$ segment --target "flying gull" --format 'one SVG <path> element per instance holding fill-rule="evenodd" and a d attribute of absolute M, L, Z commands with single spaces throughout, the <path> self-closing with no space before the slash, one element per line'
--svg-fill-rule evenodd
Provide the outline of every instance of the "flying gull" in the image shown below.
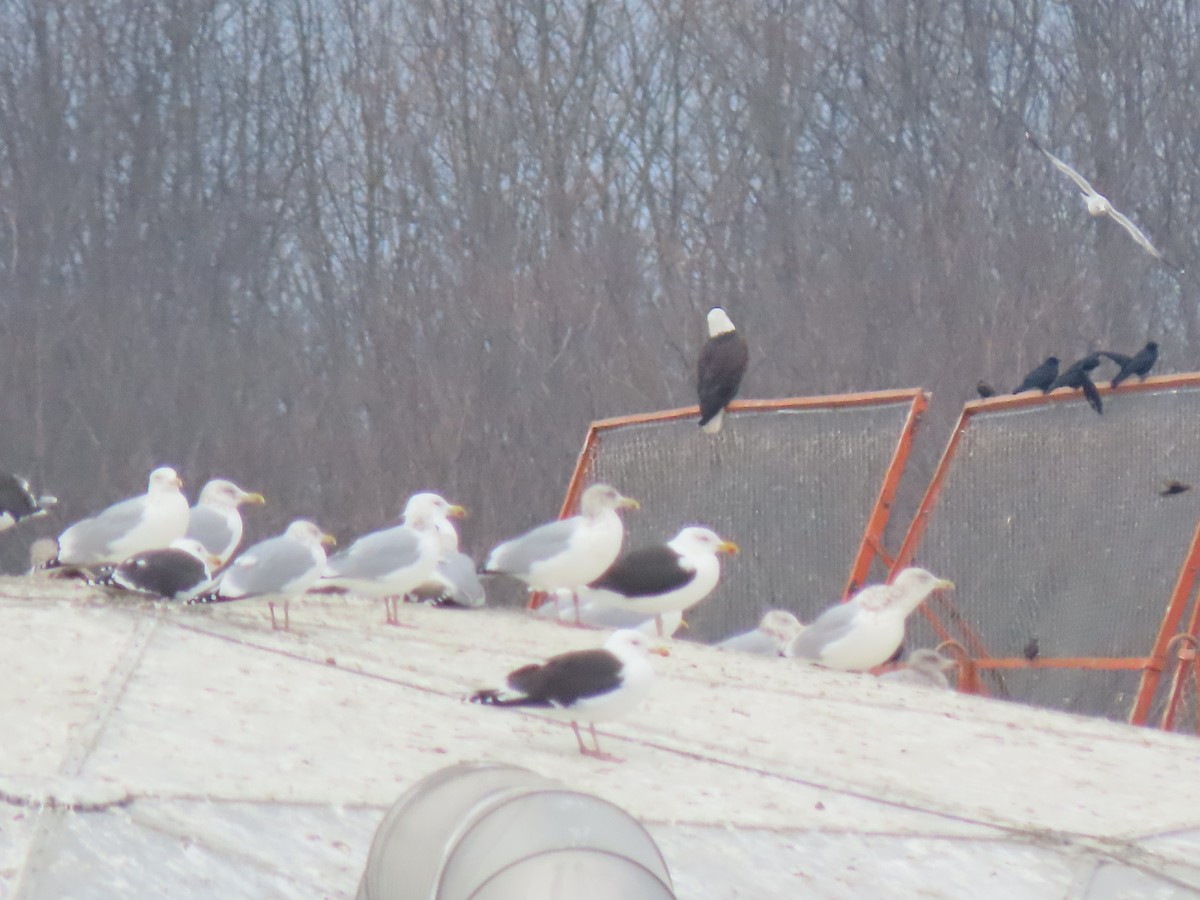
<path fill-rule="evenodd" d="M 370 533 L 359 538 L 347 548 L 329 559 L 320 581 L 321 586 L 339 588 L 356 595 L 385 598 L 388 624 L 397 624 L 398 620 L 393 611 L 392 601 L 402 597 L 429 579 L 435 571 L 441 551 L 436 522 L 449 516 L 461 517 L 466 511 L 461 507 L 451 504 L 439 495 L 431 492 L 423 492 L 414 495 L 407 501 L 400 525 Z"/>
<path fill-rule="evenodd" d="M 202 490 L 197 503 L 191 507 L 185 536 L 199 542 L 209 554 L 217 558 L 216 568 L 226 565 L 239 545 L 243 535 L 243 522 L 239 509 L 242 504 L 261 505 L 265 503 L 263 495 L 245 491 L 232 482 L 224 479 L 209 480 Z"/>
<path fill-rule="evenodd" d="M 610 635 L 603 648 L 568 652 L 552 657 L 544 663 L 527 665 L 510 672 L 506 679 L 507 689 L 480 690 L 468 698 L 471 703 L 540 710 L 556 718 L 569 721 L 577 739 L 580 754 L 615 760 L 600 750 L 595 729 L 595 722 L 619 718 L 633 710 L 647 694 L 654 680 L 654 672 L 647 658 L 649 652 L 667 656 L 667 651 L 639 631 L 622 630 Z M 585 745 L 578 727 L 580 721 L 589 724 L 594 748 Z"/>
<path fill-rule="evenodd" d="M 805 627 L 792 613 L 785 610 L 773 609 L 766 612 L 755 629 L 732 636 L 716 644 L 717 649 L 727 651 L 769 656 L 780 656 L 783 650 Z"/>
<path fill-rule="evenodd" d="M 296 520 L 291 523 L 283 534 L 255 544 L 239 555 L 221 577 L 216 590 L 200 599 L 204 602 L 222 602 L 255 598 L 267 598 L 273 628 L 277 628 L 274 611 L 275 600 L 282 600 L 284 608 L 284 630 L 289 628 L 289 600 L 303 594 L 317 581 L 326 564 L 325 547 L 335 543 L 334 539 L 308 520 Z"/>
<path fill-rule="evenodd" d="M 1106 356 L 1119 366 L 1119 372 L 1112 380 L 1110 386 L 1115 389 L 1125 380 L 1136 375 L 1141 380 L 1145 379 L 1157 361 L 1158 351 L 1158 342 L 1150 341 L 1132 357 L 1109 351 L 1100 351 L 1101 355 Z"/>
<path fill-rule="evenodd" d="M 656 617 L 666 612 L 683 612 L 706 598 L 716 586 L 720 576 L 719 553 L 738 553 L 738 545 L 723 539 L 709 528 L 691 526 L 684 528 L 669 543 L 639 548 L 616 560 L 610 568 L 581 591 L 581 597 L 598 603 Z M 663 636 L 661 618 L 658 622 L 659 636 Z"/>
<path fill-rule="evenodd" d="M 439 555 L 435 571 L 426 581 L 408 593 L 417 601 L 429 601 L 438 606 L 454 606 L 466 608 L 480 608 L 485 605 L 486 595 L 472 558 L 459 550 L 459 537 L 454 525 L 448 518 L 442 517 L 436 521 L 435 526 L 439 544 Z"/>
<path fill-rule="evenodd" d="M 507 574 L 524 582 L 533 590 L 551 592 L 561 588 L 575 592 L 603 574 L 620 554 L 625 529 L 617 510 L 624 508 L 639 508 L 637 501 L 623 496 L 614 488 L 606 484 L 594 484 L 584 491 L 580 501 L 581 515 L 539 526 L 521 536 L 500 544 L 490 552 L 482 572 Z"/>
<path fill-rule="evenodd" d="M 1059 359 L 1054 356 L 1050 356 L 1027 374 L 1022 382 L 1012 393 L 1018 394 L 1028 390 L 1040 390 L 1047 394 L 1058 375 Z"/>
<path fill-rule="evenodd" d="M 186 537 L 175 540 L 169 547 L 150 550 L 137 554 L 118 565 L 115 570 L 97 583 L 135 593 L 176 601 L 192 600 L 213 586 L 212 574 L 220 565 L 220 558 L 210 552 L 200 541 Z"/>
<path fill-rule="evenodd" d="M 700 412 L 699 424 L 705 433 L 714 434 L 721 430 L 725 409 L 736 395 L 748 365 L 749 351 L 745 339 L 738 333 L 726 312 L 721 307 L 715 307 L 707 313 L 708 340 L 701 349 L 697 367 L 697 390 Z"/>
<path fill-rule="evenodd" d="M 919 687 L 929 687 L 949 690 L 950 684 L 945 673 L 956 667 L 956 662 L 943 656 L 933 649 L 923 648 L 912 651 L 903 667 L 880 675 L 878 680 L 882 682 Z"/>
<path fill-rule="evenodd" d="M 81 521 L 69 527 L 58 539 L 58 556 L 47 565 L 88 566 L 117 564 L 143 551 L 165 547 L 185 534 L 189 513 L 187 500 L 181 491 L 182 484 L 174 469 L 165 466 L 156 469 L 150 474 L 147 492 L 112 505 L 95 516 Z"/>
<path fill-rule="evenodd" d="M 1146 235 L 1129 219 L 1114 207 L 1106 197 L 1097 192 L 1088 180 L 1062 160 L 1040 146 L 1031 133 L 1026 132 L 1026 137 L 1033 147 L 1045 155 L 1057 169 L 1071 179 L 1081 192 L 1088 212 L 1092 217 L 1107 216 L 1119 225 L 1148 253 L 1155 258 L 1161 260 L 1163 256 Z"/>
<path fill-rule="evenodd" d="M 50 496 L 35 496 L 27 480 L 15 474 L 3 473 L 0 477 L 0 533 L 8 530 L 24 519 L 33 518 L 46 514 L 47 510 L 57 503 L 57 498 Z"/>
<path fill-rule="evenodd" d="M 953 588 L 953 583 L 937 577 L 922 568 L 911 567 L 902 570 L 891 584 L 868 586 L 848 601 L 828 608 L 784 649 L 784 656 L 810 660 L 830 668 L 845 670 L 866 670 L 886 662 L 902 645 L 907 617 L 935 590 Z"/>

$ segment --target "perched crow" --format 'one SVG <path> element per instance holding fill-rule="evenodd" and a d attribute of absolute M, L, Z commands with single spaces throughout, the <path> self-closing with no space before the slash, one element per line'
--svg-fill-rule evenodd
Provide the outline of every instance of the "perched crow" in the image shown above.
<path fill-rule="evenodd" d="M 1136 354 L 1132 357 L 1117 353 L 1102 350 L 1100 354 L 1106 356 L 1119 366 L 1120 370 L 1111 382 L 1111 387 L 1116 388 L 1121 382 L 1135 375 L 1144 380 L 1157 361 L 1158 347 L 1156 342 L 1150 341 Z"/>
<path fill-rule="evenodd" d="M 1090 373 L 1102 363 L 1100 352 L 1094 352 L 1073 363 L 1058 376 L 1050 385 L 1051 392 L 1060 387 L 1078 387 L 1073 382 L 1077 381 L 1080 374 L 1090 377 Z"/>
<path fill-rule="evenodd" d="M 990 398 L 996 396 L 996 391 L 992 386 L 981 380 L 977 382 L 976 389 L 979 396 L 984 399 Z"/>
<path fill-rule="evenodd" d="M 1177 495 L 1191 490 L 1191 485 L 1174 479 L 1164 480 L 1162 488 L 1158 492 L 1162 497 Z"/>
<path fill-rule="evenodd" d="M 1029 390 L 1038 389 L 1044 393 L 1048 393 L 1058 374 L 1059 359 L 1054 356 L 1049 356 L 1038 366 L 1027 374 L 1019 387 L 1012 393 L 1017 394 Z"/>
<path fill-rule="evenodd" d="M 1102 414 L 1102 401 L 1097 389 L 1085 369 L 1080 368 L 1066 373 L 1056 381 L 1054 387 L 1065 387 L 1082 390 L 1088 402 L 1098 414 Z"/>
<path fill-rule="evenodd" d="M 1022 652 L 1024 657 L 1031 662 L 1037 658 L 1040 652 L 1038 638 L 1035 636 L 1029 640 Z"/>

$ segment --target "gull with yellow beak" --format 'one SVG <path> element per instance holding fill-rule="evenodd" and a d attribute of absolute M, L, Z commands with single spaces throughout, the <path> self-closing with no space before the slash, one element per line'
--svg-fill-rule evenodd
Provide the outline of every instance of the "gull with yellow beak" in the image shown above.
<path fill-rule="evenodd" d="M 387 606 L 388 624 L 398 624 L 393 602 L 428 581 L 434 574 L 441 555 L 441 542 L 438 525 L 448 517 L 460 518 L 466 513 L 463 507 L 451 504 L 438 494 L 423 491 L 412 496 L 406 504 L 400 525 L 364 535 L 344 550 L 329 559 L 320 580 L 321 586 L 337 588 L 356 595 L 384 598 Z"/>
<path fill-rule="evenodd" d="M 581 598 L 604 605 L 655 616 L 659 638 L 665 635 L 661 616 L 666 613 L 683 612 L 705 599 L 715 589 L 720 577 L 719 553 L 736 554 L 739 549 L 736 544 L 723 539 L 708 527 L 685 527 L 669 543 L 639 548 L 619 559 L 604 573 L 581 592 Z"/>
<path fill-rule="evenodd" d="M 200 543 L 206 551 L 217 559 L 216 568 L 220 568 L 228 562 L 241 542 L 244 527 L 239 507 L 243 505 L 262 505 L 266 502 L 262 494 L 247 492 L 229 480 L 213 479 L 206 483 L 201 492 L 197 503 L 190 508 L 186 537 Z"/>
<path fill-rule="evenodd" d="M 332 535 L 323 533 L 319 527 L 310 521 L 301 519 L 292 522 L 283 534 L 255 544 L 239 555 L 221 577 L 216 590 L 198 602 L 220 602 L 259 598 L 267 599 L 273 628 L 277 628 L 274 610 L 275 600 L 282 600 L 284 608 L 284 631 L 289 628 L 289 601 L 303 594 L 318 580 L 327 563 L 325 547 L 337 543 Z"/>

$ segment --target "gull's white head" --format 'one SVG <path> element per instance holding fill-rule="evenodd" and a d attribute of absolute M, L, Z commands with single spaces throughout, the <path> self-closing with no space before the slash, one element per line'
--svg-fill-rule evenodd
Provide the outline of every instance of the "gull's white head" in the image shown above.
<path fill-rule="evenodd" d="M 770 610 L 763 615 L 759 623 L 758 630 L 767 636 L 782 642 L 791 640 L 803 630 L 804 626 L 793 613 L 784 610 Z"/>
<path fill-rule="evenodd" d="M 294 520 L 285 531 L 286 536 L 300 542 L 307 547 L 315 549 L 336 545 L 336 540 L 332 535 L 324 533 L 316 524 L 307 520 Z"/>
<path fill-rule="evenodd" d="M 265 498 L 259 493 L 246 492 L 232 482 L 224 479 L 213 479 L 206 483 L 200 494 L 199 503 L 205 505 L 228 509 L 236 508 L 243 504 L 261 505 L 265 504 Z"/>
<path fill-rule="evenodd" d="M 891 585 L 891 604 L 904 610 L 906 615 L 917 608 L 933 591 L 941 589 L 954 589 L 954 583 L 936 576 L 924 569 L 916 567 L 909 567 L 900 572 Z"/>
<path fill-rule="evenodd" d="M 605 484 L 594 484 L 585 490 L 581 498 L 580 505 L 583 515 L 591 517 L 598 515 L 606 511 L 624 508 L 638 509 L 640 505 L 636 500 L 623 496 L 612 486 Z"/>
<path fill-rule="evenodd" d="M 692 526 L 683 529 L 667 545 L 682 555 L 717 554 L 722 553 L 735 554 L 739 552 L 738 546 L 733 542 L 724 540 L 712 530 L 704 527 Z"/>
<path fill-rule="evenodd" d="M 402 518 L 405 524 L 418 529 L 423 529 L 427 527 L 436 528 L 438 522 L 448 517 L 461 518 L 466 515 L 466 510 L 461 506 L 450 503 L 439 495 L 431 492 L 422 492 L 413 495 L 406 504 Z"/>
<path fill-rule="evenodd" d="M 710 338 L 723 334 L 733 332 L 736 330 L 731 320 L 723 308 L 719 307 L 715 307 L 707 313 L 707 325 Z"/>
<path fill-rule="evenodd" d="M 152 471 L 149 477 L 148 486 L 148 492 L 153 493 L 157 492 L 178 493 L 182 487 L 182 482 L 176 471 L 172 467 L 162 466 Z"/>
<path fill-rule="evenodd" d="M 629 661 L 645 659 L 648 654 L 653 653 L 663 656 L 669 656 L 669 651 L 661 644 L 656 642 L 640 631 L 629 629 L 622 629 L 613 633 L 604 644 L 604 648 L 615 655 L 623 661 Z"/>

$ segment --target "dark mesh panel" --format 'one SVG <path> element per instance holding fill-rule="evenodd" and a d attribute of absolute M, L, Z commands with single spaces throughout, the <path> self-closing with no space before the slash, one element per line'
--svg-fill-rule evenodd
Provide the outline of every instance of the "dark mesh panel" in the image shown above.
<path fill-rule="evenodd" d="M 912 561 L 956 582 L 958 590 L 932 607 L 960 642 L 971 628 L 980 638 L 985 655 L 1017 658 L 1036 635 L 1041 657 L 1141 657 L 1149 654 L 1194 533 L 1200 508 L 1200 387 L 1108 394 L 1101 417 L 1080 399 L 1009 410 L 981 410 L 970 417 Z M 1140 674 L 1085 670 L 1037 669 L 982 676 L 1000 695 L 1043 706 L 1124 720 L 1131 710 Z M 910 621 L 908 646 L 931 646 L 940 640 L 920 614 Z M 1164 478 L 1198 485 L 1198 489 L 1174 496 L 1159 496 Z"/>
<path fill-rule="evenodd" d="M 773 607 L 789 609 L 805 620 L 841 596 L 912 404 L 908 398 L 869 406 L 808 410 L 747 410 L 728 414 L 721 434 L 703 435 L 692 418 L 600 428 L 589 481 L 605 481 L 642 502 L 642 510 L 626 514 L 626 549 L 671 539 L 684 525 L 704 524 L 741 546 L 741 555 L 723 559 L 723 581 L 710 597 L 687 614 L 688 638 L 710 641 L 753 627 L 764 610 Z"/>

